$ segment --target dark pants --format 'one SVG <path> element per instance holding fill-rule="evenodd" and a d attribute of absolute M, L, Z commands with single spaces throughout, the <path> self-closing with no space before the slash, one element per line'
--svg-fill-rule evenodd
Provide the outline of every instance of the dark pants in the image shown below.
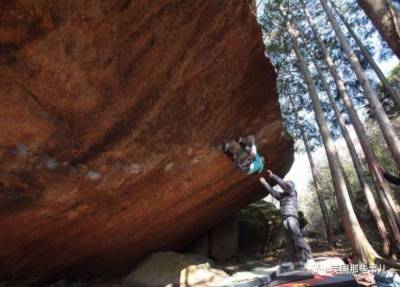
<path fill-rule="evenodd" d="M 312 253 L 310 248 L 308 244 L 304 239 L 301 233 L 298 218 L 291 216 L 284 218 L 283 224 L 285 229 L 285 239 L 287 247 L 287 250 L 292 261 L 297 261 L 297 251 L 300 251 L 301 255 L 301 261 L 306 262 L 307 260 L 312 258 Z"/>

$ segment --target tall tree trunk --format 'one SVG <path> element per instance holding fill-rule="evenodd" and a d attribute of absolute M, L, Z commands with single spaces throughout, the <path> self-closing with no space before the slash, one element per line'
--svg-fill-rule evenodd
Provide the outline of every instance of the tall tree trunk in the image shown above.
<path fill-rule="evenodd" d="M 389 46 L 397 56 L 400 60 L 400 29 L 399 25 L 400 17 L 399 13 L 392 7 L 388 0 L 357 0 L 358 3 L 372 22 L 381 35 L 383 39 L 387 42 Z"/>
<path fill-rule="evenodd" d="M 400 241 L 400 234 L 398 218 L 398 206 L 388 185 L 385 181 L 379 162 L 373 150 L 368 142 L 365 129 L 361 122 L 349 96 L 343 80 L 338 72 L 335 64 L 330 56 L 326 47 L 317 29 L 308 14 L 303 2 L 302 4 L 305 17 L 311 28 L 314 36 L 318 43 L 325 62 L 328 67 L 337 87 L 337 89 L 345 105 L 348 114 L 358 137 L 368 165 L 374 177 L 377 187 L 378 195 L 384 209 L 389 222 L 396 246 L 399 247 Z"/>
<path fill-rule="evenodd" d="M 344 223 L 345 232 L 352 247 L 352 250 L 356 261 L 371 263 L 375 262 L 379 256 L 370 244 L 360 226 L 353 208 L 344 178 L 344 175 L 340 167 L 339 158 L 337 151 L 325 120 L 322 107 L 310 72 L 301 54 L 297 41 L 298 33 L 289 20 L 288 22 L 288 28 L 293 50 L 294 50 L 301 73 L 304 77 L 313 106 L 317 123 L 319 127 L 326 151 L 331 172 L 335 192 L 337 196 L 339 207 L 339 211 Z"/>
<path fill-rule="evenodd" d="M 346 185 L 347 191 L 348 189 L 350 199 L 353 206 L 358 217 L 360 215 L 357 208 L 355 196 L 351 186 L 350 182 L 343 166 L 342 160 L 339 157 L 339 164 L 341 169 L 344 176 L 344 178 Z"/>
<path fill-rule="evenodd" d="M 320 179 L 317 171 L 308 141 L 306 134 L 303 127 L 300 122 L 297 109 L 296 108 L 290 95 L 288 95 L 290 101 L 295 114 L 296 124 L 300 132 L 300 134 L 304 144 L 309 161 L 310 166 L 314 183 L 317 196 L 322 215 L 325 227 L 326 234 L 328 243 L 330 247 L 334 246 L 332 227 L 330 221 L 329 216 L 323 195 L 320 183 Z"/>
<path fill-rule="evenodd" d="M 319 0 L 328 18 L 331 23 L 337 37 L 349 61 L 351 66 L 364 90 L 364 94 L 368 99 L 370 105 L 374 115 L 380 127 L 389 149 L 391 152 L 394 160 L 400 171 L 400 141 L 391 122 L 385 112 L 368 78 L 364 72 L 356 56 L 353 52 L 347 40 L 328 5 L 326 0 Z"/>
<path fill-rule="evenodd" d="M 387 79 L 380 68 L 375 61 L 368 51 L 368 50 L 364 45 L 361 40 L 356 34 L 350 25 L 342 14 L 338 10 L 332 0 L 331 2 L 335 10 L 337 14 L 338 14 L 342 21 L 345 25 L 350 34 L 356 42 L 364 56 L 373 68 L 376 74 L 382 83 L 383 87 L 392 99 L 394 101 L 397 111 L 400 111 L 400 95 L 396 92 Z"/>
<path fill-rule="evenodd" d="M 334 195 L 330 201 L 331 204 L 328 205 L 332 208 L 331 209 L 332 213 L 337 216 L 339 216 L 338 212 L 338 208 L 336 198 Z M 328 201 L 329 203 L 329 200 Z"/>
<path fill-rule="evenodd" d="M 376 224 L 382 243 L 382 250 L 385 255 L 388 255 L 390 250 L 390 242 L 386 228 L 380 211 L 375 199 L 374 195 L 365 178 L 363 168 L 354 145 L 347 128 L 343 116 L 342 116 L 329 86 L 325 78 L 323 70 L 318 62 L 312 47 L 308 47 L 304 44 L 306 49 L 311 52 L 311 58 L 321 81 L 322 85 L 326 92 L 329 100 L 333 109 L 338 123 L 352 159 L 353 164 L 362 190 L 367 200 L 368 206 Z M 301 36 L 304 43 L 307 43 L 303 33 L 300 31 Z"/>

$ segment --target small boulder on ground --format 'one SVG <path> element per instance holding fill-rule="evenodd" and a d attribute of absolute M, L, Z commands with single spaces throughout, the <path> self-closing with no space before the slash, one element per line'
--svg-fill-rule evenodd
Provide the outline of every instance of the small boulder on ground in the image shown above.
<path fill-rule="evenodd" d="M 177 286 L 182 287 L 198 287 L 216 284 L 221 280 L 229 276 L 223 271 L 212 268 L 213 262 L 207 258 L 198 255 L 188 254 L 182 254 L 174 252 L 158 252 L 151 255 L 141 262 L 137 266 L 124 280 L 124 287 L 157 287 L 164 286 L 173 287 Z"/>

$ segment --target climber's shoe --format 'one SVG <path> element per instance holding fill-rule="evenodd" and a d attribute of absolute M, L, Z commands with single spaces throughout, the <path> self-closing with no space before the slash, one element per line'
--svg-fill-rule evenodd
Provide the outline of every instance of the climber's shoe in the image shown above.
<path fill-rule="evenodd" d="M 255 137 L 252 135 L 247 135 L 249 136 L 242 137 L 238 137 L 237 142 L 241 144 L 242 146 L 246 147 L 250 147 L 254 145 L 255 145 Z"/>

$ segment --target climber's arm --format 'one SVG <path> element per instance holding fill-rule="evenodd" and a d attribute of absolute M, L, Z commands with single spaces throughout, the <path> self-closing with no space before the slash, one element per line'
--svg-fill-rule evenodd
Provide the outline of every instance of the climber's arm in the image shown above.
<path fill-rule="evenodd" d="M 248 150 L 251 154 L 256 155 L 257 155 L 257 149 L 255 144 L 253 144 L 250 149 L 251 150 Z"/>
<path fill-rule="evenodd" d="M 283 193 L 276 190 L 271 187 L 265 179 L 264 177 L 260 177 L 260 181 L 266 189 L 269 194 L 276 199 L 279 200 L 282 198 Z"/>
<path fill-rule="evenodd" d="M 268 176 L 274 180 L 285 192 L 290 193 L 291 189 L 289 185 L 288 187 L 288 183 L 278 176 L 274 174 L 269 170 L 267 172 Z"/>

